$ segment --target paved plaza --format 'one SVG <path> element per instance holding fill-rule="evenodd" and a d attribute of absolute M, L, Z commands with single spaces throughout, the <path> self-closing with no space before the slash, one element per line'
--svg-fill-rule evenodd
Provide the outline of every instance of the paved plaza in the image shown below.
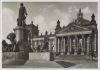
<path fill-rule="evenodd" d="M 98 61 L 97 60 L 93 60 L 89 59 L 84 56 L 70 56 L 66 55 L 68 56 L 59 56 L 55 57 L 55 60 L 53 61 L 39 60 L 26 60 L 28 61 L 20 60 L 14 60 L 16 59 L 9 60 L 4 62 L 3 67 L 4 68 L 97 68 L 98 66 Z"/>

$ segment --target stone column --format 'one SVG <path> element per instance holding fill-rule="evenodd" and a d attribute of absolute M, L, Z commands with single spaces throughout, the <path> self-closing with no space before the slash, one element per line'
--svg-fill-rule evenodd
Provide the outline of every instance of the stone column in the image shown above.
<path fill-rule="evenodd" d="M 69 42 L 70 40 L 70 52 L 72 52 L 72 41 L 71 36 Z"/>
<path fill-rule="evenodd" d="M 92 40 L 93 40 L 91 36 L 91 34 L 88 36 L 90 37 L 89 42 L 90 40 L 89 45 L 89 50 L 92 51 L 92 42 L 93 44 Z"/>
<path fill-rule="evenodd" d="M 56 46 L 57 54 L 59 49 L 58 46 L 58 36 L 56 39 Z"/>
<path fill-rule="evenodd" d="M 37 48 L 39 44 L 39 43 L 38 39 L 37 42 Z"/>
<path fill-rule="evenodd" d="M 44 44 L 43 40 L 41 41 L 42 45 L 42 49 L 44 45 Z"/>
<path fill-rule="evenodd" d="M 65 37 L 64 40 L 63 44 L 64 42 L 64 54 L 65 52 Z"/>
<path fill-rule="evenodd" d="M 59 54 L 63 55 L 63 37 L 61 37 L 61 43 L 60 41 L 61 45 L 60 48 L 61 46 L 61 53 Z"/>
<path fill-rule="evenodd" d="M 97 42 L 96 38 L 97 40 L 96 36 L 98 35 L 91 33 L 93 34 L 92 37 L 92 51 L 94 51 L 94 53 L 97 57 Z"/>
<path fill-rule="evenodd" d="M 89 54 L 91 50 L 91 35 L 88 36 L 87 47 L 87 53 L 89 56 Z"/>
<path fill-rule="evenodd" d="M 52 39 L 51 40 L 50 51 L 51 51 L 53 46 Z"/>
<path fill-rule="evenodd" d="M 82 37 L 82 45 L 81 49 L 82 49 L 81 55 L 84 55 L 85 47 L 85 38 L 83 34 Z"/>
<path fill-rule="evenodd" d="M 64 55 L 64 43 L 65 45 L 64 41 L 64 37 L 62 37 L 61 40 L 61 55 Z"/>
<path fill-rule="evenodd" d="M 77 55 L 78 47 L 78 38 L 76 34 L 75 37 L 75 47 L 74 45 L 75 49 L 74 55 Z"/>
<path fill-rule="evenodd" d="M 94 34 L 94 50 L 96 53 L 96 44 L 97 46 L 96 42 L 97 44 L 96 39 L 96 34 Z"/>
<path fill-rule="evenodd" d="M 42 44 L 42 40 L 40 40 L 40 50 L 41 52 Z"/>
<path fill-rule="evenodd" d="M 67 55 L 70 55 L 71 50 L 70 46 L 71 48 L 71 40 L 69 35 L 68 38 L 68 50 Z"/>
<path fill-rule="evenodd" d="M 87 37 L 87 54 L 89 54 L 89 39 L 91 38 Z"/>
<path fill-rule="evenodd" d="M 37 48 L 36 50 L 38 42 L 36 39 L 35 46 L 36 51 L 34 52 L 37 52 Z"/>
<path fill-rule="evenodd" d="M 61 51 L 61 41 L 59 37 L 59 54 Z"/>
<path fill-rule="evenodd" d="M 51 51 L 51 40 L 49 40 L 49 49 L 47 50 Z"/>
<path fill-rule="evenodd" d="M 55 37 L 55 39 L 54 50 L 55 53 L 58 53 L 57 41 L 57 37 Z"/>
<path fill-rule="evenodd" d="M 96 56 L 98 56 L 98 33 L 95 34 L 95 41 L 96 39 L 95 43 L 96 51 Z"/>
<path fill-rule="evenodd" d="M 58 52 L 59 52 L 60 40 L 58 37 Z"/>
<path fill-rule="evenodd" d="M 33 37 L 31 40 L 31 49 L 33 46 Z"/>

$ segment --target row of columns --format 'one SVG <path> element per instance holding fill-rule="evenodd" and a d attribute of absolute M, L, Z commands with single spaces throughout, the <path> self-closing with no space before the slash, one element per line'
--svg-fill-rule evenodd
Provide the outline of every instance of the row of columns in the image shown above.
<path fill-rule="evenodd" d="M 33 47 L 38 47 L 38 45 L 43 46 L 43 40 L 35 40 L 37 41 L 33 41 Z"/>
<path fill-rule="evenodd" d="M 70 55 L 71 53 L 73 48 L 74 49 L 74 53 L 72 53 L 73 54 L 75 55 L 79 54 L 84 55 L 85 54 L 89 54 L 90 50 L 91 52 L 91 46 L 93 46 L 92 49 L 95 51 L 97 51 L 97 46 L 96 48 L 97 44 L 96 42 L 97 42 L 95 37 L 94 40 L 93 44 L 92 45 L 91 38 L 91 34 L 86 34 L 88 35 L 79 35 L 81 36 L 77 35 L 73 36 L 68 36 L 56 37 L 55 39 L 54 46 L 55 44 L 54 51 L 61 54 L 62 55 L 66 53 L 68 55 Z M 52 41 L 49 40 L 49 45 L 50 43 L 49 50 L 50 50 L 52 45 Z M 39 45 L 40 39 L 39 41 L 35 41 L 34 45 Z M 82 42 L 80 47 L 79 40 L 81 37 L 81 42 Z M 79 48 L 81 48 L 81 53 L 77 53 L 79 52 Z M 43 41 L 41 41 L 41 45 L 43 45 Z M 67 51 L 66 49 L 67 47 Z"/>
<path fill-rule="evenodd" d="M 56 52 L 60 53 L 62 56 L 65 52 L 66 51 L 66 44 L 67 44 L 68 46 L 67 46 L 67 55 L 70 55 L 71 51 L 72 51 L 72 49 L 74 49 L 74 55 L 77 55 L 77 52 L 78 52 L 78 48 L 81 48 L 81 55 L 84 55 L 84 52 L 85 52 L 85 47 L 86 49 L 88 48 L 86 48 L 86 42 L 85 42 L 86 40 L 85 40 L 86 39 L 84 35 L 81 35 L 82 43 L 81 43 L 81 46 L 79 47 L 79 40 L 77 35 L 74 36 L 75 42 L 73 42 L 74 43 L 72 47 L 72 41 L 74 41 L 71 39 L 71 36 L 67 36 L 67 38 L 64 37 L 56 37 L 57 39 L 56 39 L 57 41 L 56 41 Z M 90 42 L 90 36 L 88 37 L 88 39 L 87 38 L 88 42 L 87 42 L 87 47 L 90 47 L 91 46 L 91 42 Z M 67 39 L 67 43 L 66 43 L 66 39 Z M 87 52 L 88 53 L 89 51 Z M 88 50 L 90 50 L 88 49 Z"/>

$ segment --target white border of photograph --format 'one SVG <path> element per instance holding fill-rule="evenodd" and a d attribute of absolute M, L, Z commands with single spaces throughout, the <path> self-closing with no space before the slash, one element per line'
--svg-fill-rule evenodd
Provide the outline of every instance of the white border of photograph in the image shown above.
<path fill-rule="evenodd" d="M 100 0 L 2 0 L 2 2 L 17 2 L 15 1 L 19 2 L 17 1 L 24 2 L 98 2 Z"/>
<path fill-rule="evenodd" d="M 100 32 L 100 22 L 99 24 L 100 20 L 100 16 L 99 18 L 100 14 L 99 15 L 100 11 L 99 7 L 100 9 L 100 5 L 99 2 L 100 4 L 99 0 L 1 0 L 1 2 L 98 2 L 98 23 L 97 21 L 98 25 L 98 69 L 92 68 L 0 68 L 0 69 L 5 70 L 19 70 L 17 69 L 26 70 L 48 70 L 46 69 L 51 70 L 67 70 L 65 69 L 70 70 L 100 70 L 100 65 L 99 67 L 100 63 L 99 64 L 100 60 L 99 62 L 100 59 L 100 47 L 99 49 L 100 42 L 99 44 L 100 40 L 99 34 Z M 1 21 L 0 27 L 1 31 L 0 29 L 1 34 L 0 32 L 0 39 L 1 43 L 0 46 L 1 44 L 0 51 L 0 56 L 2 56 L 1 52 L 2 54 L 2 15 L 1 17 L 2 13 L 2 6 L 0 6 L 0 14 L 1 12 L 0 19 L 1 20 L 0 23 Z M 3 67 L 1 66 L 2 64 L 2 57 L 0 57 L 0 67 Z M 1 4 L 1 3 L 0 2 L 0 4 Z"/>

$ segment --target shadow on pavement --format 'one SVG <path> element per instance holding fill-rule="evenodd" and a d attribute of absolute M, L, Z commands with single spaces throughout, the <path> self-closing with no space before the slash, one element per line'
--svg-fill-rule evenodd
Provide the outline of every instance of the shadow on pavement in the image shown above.
<path fill-rule="evenodd" d="M 56 61 L 56 63 L 57 63 L 64 67 L 65 68 L 67 68 L 76 64 L 68 62 L 60 61 Z"/>

